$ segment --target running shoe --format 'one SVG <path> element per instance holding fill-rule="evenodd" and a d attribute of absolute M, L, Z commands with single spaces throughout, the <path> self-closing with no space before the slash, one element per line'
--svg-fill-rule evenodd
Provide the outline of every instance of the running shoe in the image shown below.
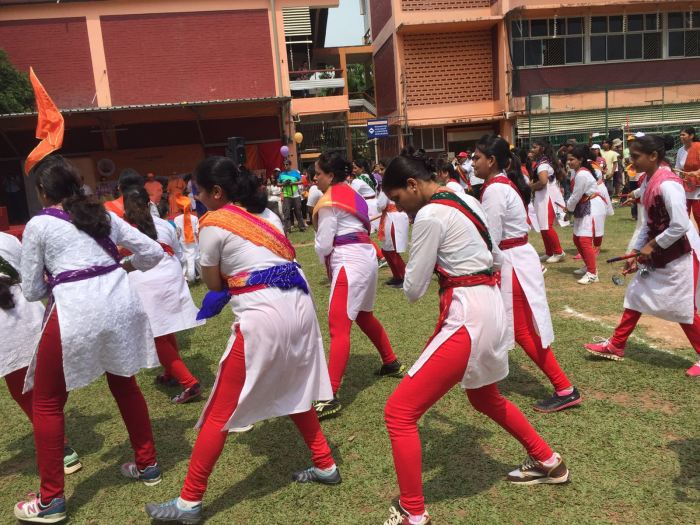
<path fill-rule="evenodd" d="M 587 285 L 599 282 L 599 277 L 595 274 L 588 272 L 586 272 L 584 276 L 581 279 L 577 280 L 578 284 Z"/>
<path fill-rule="evenodd" d="M 393 278 L 386 281 L 385 284 L 388 286 L 396 288 L 402 288 L 403 286 L 403 279 L 397 279 Z"/>
<path fill-rule="evenodd" d="M 319 420 L 329 417 L 338 413 L 343 408 L 337 397 L 335 397 L 331 400 L 321 401 L 317 401 L 313 403 L 314 408 L 316 411 Z"/>
<path fill-rule="evenodd" d="M 576 261 L 582 260 L 582 257 L 580 253 L 577 253 L 572 259 Z"/>
<path fill-rule="evenodd" d="M 193 525 L 201 522 L 202 505 L 200 504 L 190 509 L 183 509 L 178 506 L 178 499 L 177 497 L 169 501 L 160 504 L 154 503 L 150 503 L 146 504 L 145 509 L 146 513 L 151 519 L 162 522 L 176 522 L 188 525 Z"/>
<path fill-rule="evenodd" d="M 377 370 L 376 375 L 383 377 L 403 377 L 406 367 L 397 359 L 389 364 L 384 364 Z"/>
<path fill-rule="evenodd" d="M 385 258 L 380 258 L 382 259 L 378 259 L 378 268 L 380 269 L 385 267 L 389 265 L 388 264 Z"/>
<path fill-rule="evenodd" d="M 534 410 L 540 412 L 549 413 L 558 411 L 581 404 L 582 399 L 577 389 L 574 386 L 572 393 L 560 396 L 555 392 L 550 398 L 540 401 L 534 406 Z"/>
<path fill-rule="evenodd" d="M 558 263 L 564 261 L 566 256 L 564 252 L 563 252 L 559 254 L 555 254 L 548 258 L 547 258 L 545 262 L 550 263 Z"/>
<path fill-rule="evenodd" d="M 162 475 L 158 464 L 151 465 L 142 470 L 138 469 L 137 465 L 133 462 L 122 464 L 121 468 L 121 472 L 124 477 L 141 481 L 147 486 L 152 486 L 162 482 Z"/>
<path fill-rule="evenodd" d="M 64 454 L 63 458 L 64 468 L 64 474 L 69 475 L 74 473 L 82 469 L 82 465 L 78 455 L 74 449 L 68 445 L 64 445 Z"/>
<path fill-rule="evenodd" d="M 184 404 L 192 401 L 202 396 L 202 391 L 201 387 L 198 383 L 190 387 L 185 389 L 179 394 L 171 399 L 171 402 L 175 404 Z"/>
<path fill-rule="evenodd" d="M 25 501 L 18 502 L 14 508 L 14 514 L 17 519 L 25 522 L 40 523 L 57 523 L 66 519 L 66 506 L 64 498 L 54 498 L 48 505 L 43 505 L 38 494 L 31 493 L 27 495 Z"/>
<path fill-rule="evenodd" d="M 388 519 L 384 523 L 384 525 L 412 525 L 410 521 L 408 512 L 400 505 L 400 501 L 396 499 L 390 508 L 390 514 Z M 416 525 L 430 525 L 432 522 L 427 512 L 424 512 L 422 520 Z"/>
<path fill-rule="evenodd" d="M 527 457 L 519 468 L 510 472 L 507 477 L 507 480 L 513 483 L 523 485 L 546 484 L 557 484 L 566 483 L 569 479 L 569 472 L 563 460 L 559 454 L 555 454 L 558 461 L 553 467 L 547 467 L 541 462 L 529 456 Z"/>
<path fill-rule="evenodd" d="M 689 377 L 700 377 L 700 361 L 699 361 L 693 365 L 686 371 L 686 375 Z"/>
<path fill-rule="evenodd" d="M 335 468 L 332 473 L 326 473 L 313 466 L 312 467 L 294 472 L 292 476 L 293 480 L 299 483 L 310 483 L 314 482 L 329 485 L 335 485 L 340 484 L 342 480 L 338 468 Z"/>
<path fill-rule="evenodd" d="M 584 347 L 589 353 L 598 356 L 615 361 L 620 361 L 624 359 L 624 349 L 615 347 L 608 339 L 597 338 L 600 341 L 595 341 L 596 337 L 594 339 L 595 343 L 585 344 Z"/>
<path fill-rule="evenodd" d="M 540 262 L 546 262 L 547 260 L 550 256 L 546 254 L 544 254 L 540 256 L 539 257 Z"/>
<path fill-rule="evenodd" d="M 236 427 L 229 429 L 229 433 L 246 433 L 250 431 L 254 428 L 254 424 L 250 424 L 242 427 Z"/>

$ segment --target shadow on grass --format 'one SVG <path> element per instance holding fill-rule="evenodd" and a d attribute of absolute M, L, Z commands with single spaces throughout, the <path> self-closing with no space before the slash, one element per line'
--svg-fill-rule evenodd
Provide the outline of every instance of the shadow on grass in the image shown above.
<path fill-rule="evenodd" d="M 506 398 L 511 393 L 518 394 L 532 399 L 538 401 L 551 395 L 553 387 L 545 385 L 548 381 L 544 373 L 540 372 L 536 375 L 531 373 L 511 359 L 509 363 L 509 375 L 503 380 L 498 383 L 499 389 Z M 525 352 L 518 345 L 511 352 Z"/>
<path fill-rule="evenodd" d="M 686 503 L 700 503 L 700 499 L 698 496 L 700 492 L 700 438 L 691 438 L 671 442 L 667 447 L 678 455 L 680 468 L 680 473 L 673 481 L 676 501 Z"/>
<path fill-rule="evenodd" d="M 625 358 L 647 365 L 650 365 L 659 368 L 664 368 L 685 371 L 693 362 L 689 358 L 682 356 L 659 351 L 640 343 L 634 343 L 628 342 L 625 352 Z M 590 360 L 600 360 L 595 356 L 589 354 L 585 357 Z"/>
<path fill-rule="evenodd" d="M 365 338 L 365 341 L 361 342 L 362 345 L 368 345 L 375 355 L 365 354 L 357 354 L 353 355 L 352 348 L 351 351 L 349 361 L 343 377 L 343 381 L 339 390 L 339 398 L 344 408 L 350 406 L 361 392 L 373 384 L 378 381 L 393 381 L 397 387 L 400 380 L 399 378 L 382 378 L 374 373 L 383 365 L 379 356 L 369 340 Z M 355 344 L 356 347 L 360 345 Z"/>
<path fill-rule="evenodd" d="M 506 473 L 512 469 L 513 465 L 500 462 L 484 450 L 480 442 L 488 439 L 493 433 L 488 430 L 449 418 L 433 411 L 426 414 L 421 434 L 421 440 L 423 444 L 423 465 L 424 479 L 431 478 L 424 482 L 424 493 L 428 503 L 473 496 L 488 490 L 494 485 L 502 481 Z M 465 396 L 465 418 L 473 416 L 466 413 L 473 410 Z"/>
<path fill-rule="evenodd" d="M 293 483 L 291 476 L 294 471 L 306 468 L 312 464 L 309 451 L 291 419 L 286 416 L 257 424 L 253 431 L 242 434 L 230 434 L 227 441 L 235 440 L 240 444 L 248 446 L 252 455 L 265 457 L 266 461 L 240 481 L 231 487 L 204 508 L 205 516 L 209 519 L 220 513 L 226 512 L 242 501 L 261 498 L 273 493 Z M 343 462 L 339 447 L 326 436 L 329 441 L 336 464 L 340 467 Z M 225 448 L 223 454 L 227 454 Z"/>

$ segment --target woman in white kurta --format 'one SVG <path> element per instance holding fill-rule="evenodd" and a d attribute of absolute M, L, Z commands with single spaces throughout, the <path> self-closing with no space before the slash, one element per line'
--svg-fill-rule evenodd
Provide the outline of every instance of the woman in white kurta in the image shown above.
<path fill-rule="evenodd" d="M 645 209 L 647 221 L 643 226 L 634 247 L 639 259 L 628 262 L 626 272 L 636 272 L 626 291 L 623 316 L 612 337 L 602 343 L 585 345 L 586 349 L 593 354 L 614 360 L 621 360 L 624 356 L 624 349 L 627 341 L 642 314 L 651 314 L 665 320 L 679 323 L 696 352 L 700 355 L 700 317 L 697 312 L 698 296 L 697 290 L 699 238 L 687 215 L 684 187 L 680 178 L 672 172 L 664 161 L 665 147 L 663 138 L 652 135 L 646 135 L 635 140 L 630 147 L 630 155 L 636 172 L 647 173 L 641 189 L 641 202 Z M 691 376 L 700 376 L 700 361 L 688 369 L 687 374 Z"/>
<path fill-rule="evenodd" d="M 439 159 L 437 167 L 437 175 L 440 183 L 454 192 L 464 194 L 465 192 L 464 188 L 460 182 L 460 177 L 452 163 L 447 162 L 445 159 Z"/>
<path fill-rule="evenodd" d="M 594 247 L 596 255 L 599 255 L 603 241 L 605 230 L 605 223 L 608 216 L 614 215 L 614 210 L 610 196 L 603 177 L 597 177 L 596 197 L 591 200 L 591 214 L 593 219 Z"/>
<path fill-rule="evenodd" d="M 329 370 L 333 395 L 332 399 L 323 398 L 315 405 L 320 418 L 336 414 L 342 407 L 336 395 L 340 387 L 350 352 L 350 331 L 354 321 L 375 346 L 381 357 L 382 365 L 377 374 L 381 376 L 403 376 L 403 367 L 394 353 L 388 337 L 382 325 L 373 313 L 376 295 L 378 271 L 374 249 L 369 236 L 370 228 L 367 201 L 345 182 L 349 169 L 348 163 L 337 154 L 323 154 L 316 163 L 316 175 L 319 188 L 325 194 L 314 209 L 313 223 L 316 230 L 315 250 L 321 262 L 326 266 L 331 288 L 328 316 L 330 336 Z"/>
<path fill-rule="evenodd" d="M 562 483 L 568 480 L 568 471 L 562 460 L 536 432 L 518 408 L 503 397 L 495 383 L 508 375 L 508 321 L 493 269 L 492 246 L 483 209 L 474 198 L 455 194 L 435 182 L 421 160 L 400 156 L 391 161 L 385 173 L 383 187 L 388 196 L 414 218 L 410 256 L 403 288 L 409 301 L 414 302 L 427 292 L 434 272 L 438 272 L 440 287 L 440 314 L 436 329 L 419 358 L 386 403 L 385 418 L 391 442 L 401 496 L 386 524 L 429 524 L 422 491 L 421 472 L 421 446 L 417 423 L 421 416 L 456 384 L 460 384 L 474 407 L 494 420 L 521 442 L 528 452 L 528 457 L 521 467 L 507 475 L 510 482 L 527 484 L 542 483 Z"/>
<path fill-rule="evenodd" d="M 686 173 L 694 173 L 696 183 L 700 168 L 700 139 L 694 127 L 687 127 L 682 129 L 679 135 L 682 147 L 678 149 L 675 162 L 675 168 Z M 687 184 L 686 191 L 687 208 L 689 215 L 692 214 L 696 223 L 696 227 L 700 227 L 700 185 L 696 184 Z"/>
<path fill-rule="evenodd" d="M 351 186 L 367 201 L 368 211 L 371 222 L 371 233 L 377 233 L 379 226 L 379 211 L 377 205 L 377 197 L 376 184 L 371 175 L 367 174 L 366 162 L 355 160 L 352 165 L 352 175 Z"/>
<path fill-rule="evenodd" d="M 599 281 L 597 274 L 596 253 L 594 246 L 594 220 L 592 212 L 592 200 L 601 200 L 597 192 L 598 188 L 590 161 L 590 151 L 587 145 L 580 144 L 574 147 L 568 157 L 568 166 L 574 170 L 575 174 L 571 182 L 571 194 L 566 204 L 568 210 L 573 213 L 574 220 L 573 235 L 573 240 L 585 264 L 583 268 L 574 271 L 574 275 L 582 276 L 577 283 L 584 285 L 595 283 Z"/>
<path fill-rule="evenodd" d="M 534 195 L 533 204 L 537 217 L 537 221 L 544 244 L 546 253 L 540 259 L 551 264 L 564 261 L 565 255 L 554 226 L 557 215 L 563 213 L 565 205 L 556 176 L 555 166 L 558 161 L 552 150 L 551 146 L 548 142 L 541 140 L 535 140 L 531 151 L 535 162 L 534 179 L 531 183 L 531 189 Z"/>
<path fill-rule="evenodd" d="M 534 409 L 543 412 L 553 412 L 577 405 L 581 402 L 581 397 L 559 365 L 551 348 L 554 336 L 543 276 L 536 251 L 528 242 L 527 203 L 530 199 L 530 189 L 520 171 L 519 159 L 510 153 L 508 141 L 490 134 L 475 145 L 474 168 L 479 176 L 486 179 L 481 192 L 481 202 L 486 215 L 493 248 L 494 268 L 500 272 L 501 278 L 500 288 L 508 320 L 508 347 L 512 348 L 517 342 L 547 376 L 554 388 L 553 396 L 537 403 Z"/>
<path fill-rule="evenodd" d="M 177 229 L 178 237 L 179 241 L 182 245 L 183 256 L 182 259 L 182 266 L 184 274 L 188 283 L 194 282 L 199 274 L 200 259 L 198 237 L 199 239 L 199 221 L 196 215 L 191 213 L 190 206 L 191 200 L 185 196 L 181 196 L 177 198 L 177 203 L 183 213 L 174 217 L 174 222 Z"/>
<path fill-rule="evenodd" d="M 182 271 L 182 249 L 175 230 L 166 220 L 154 218 L 148 213 L 148 195 L 144 188 L 132 188 L 124 193 L 125 220 L 156 241 L 162 246 L 165 254 L 158 265 L 146 272 L 134 271 L 129 274 L 130 281 L 138 293 L 148 317 L 153 334 L 158 359 L 166 372 L 156 377 L 156 382 L 168 386 L 173 381 L 182 387 L 183 391 L 171 399 L 174 404 L 183 404 L 201 396 L 201 387 L 198 381 L 189 370 L 181 358 L 175 333 L 190 329 L 205 323 L 196 319 L 198 311 L 193 301 Z"/>
<path fill-rule="evenodd" d="M 382 244 L 382 253 L 392 273 L 392 278 L 385 283 L 390 286 L 399 287 L 403 284 L 405 272 L 405 264 L 400 254 L 408 250 L 409 220 L 407 214 L 399 210 L 383 191 L 379 193 L 377 201 L 378 210 L 381 214 L 379 233 L 379 239 Z"/>
<path fill-rule="evenodd" d="M 281 220 L 266 207 L 266 196 L 259 188 L 252 174 L 240 171 L 230 159 L 223 157 L 209 157 L 196 166 L 195 177 L 200 193 L 199 198 L 210 211 L 201 224 L 202 277 L 212 296 L 228 297 L 236 319 L 232 333 L 220 363 L 214 387 L 198 424 L 200 430 L 193 449 L 187 474 L 180 496 L 164 504 L 147 504 L 146 511 L 150 517 L 163 521 L 182 521 L 195 524 L 201 518 L 201 504 L 210 475 L 223 449 L 229 430 L 274 417 L 290 415 L 311 451 L 314 465 L 293 475 L 297 482 L 341 483 L 340 476 L 312 405 L 312 400 L 330 396 L 330 386 L 323 353 L 322 337 L 306 281 L 294 259 L 294 249 L 284 235 Z"/>
<path fill-rule="evenodd" d="M 88 385 L 104 374 L 128 430 L 136 461 L 122 466 L 122 474 L 154 485 L 161 480 L 147 406 L 134 377 L 141 368 L 157 366 L 150 326 L 136 291 L 131 287 L 125 270 L 147 270 L 157 265 L 164 253 L 161 247 L 112 213 L 107 213 L 101 203 L 81 195 L 78 174 L 70 163 L 57 155 L 50 155 L 34 167 L 40 201 L 47 207 L 27 223 L 23 238 L 21 268 L 23 293 L 29 302 L 51 297 L 41 339 L 27 373 L 25 391 L 33 389 L 33 422 L 38 466 L 41 479 L 40 498 L 15 506 L 15 516 L 28 520 L 28 514 L 39 514 L 44 505 L 55 510 L 56 518 L 65 515 L 63 456 L 64 432 L 64 406 L 70 391 Z M 124 246 L 133 253 L 131 261 L 120 266 L 116 245 Z"/>

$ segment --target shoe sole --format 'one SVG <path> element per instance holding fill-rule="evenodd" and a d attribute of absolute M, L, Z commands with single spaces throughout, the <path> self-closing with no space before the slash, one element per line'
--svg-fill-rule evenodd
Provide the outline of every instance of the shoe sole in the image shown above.
<path fill-rule="evenodd" d="M 60 513 L 50 517 L 36 517 L 34 518 L 22 517 L 15 511 L 14 516 L 19 520 L 23 522 L 44 523 L 57 523 L 66 519 L 67 517 L 66 513 Z"/>
<path fill-rule="evenodd" d="M 622 357 L 612 354 L 606 354 L 594 351 L 587 348 L 585 348 L 586 351 L 591 354 L 599 357 L 614 361 L 620 361 L 624 360 L 624 357 Z"/>
<path fill-rule="evenodd" d="M 519 481 L 508 479 L 512 484 L 519 485 L 527 485 L 550 484 L 564 484 L 570 482 L 570 474 L 568 470 L 567 470 L 566 474 L 558 478 L 551 478 L 547 477 L 539 478 L 527 481 Z"/>
<path fill-rule="evenodd" d="M 325 419 L 329 417 L 333 416 L 337 414 L 341 411 L 342 407 L 342 405 L 331 410 L 325 411 L 322 413 L 317 412 L 317 416 L 319 420 Z"/>
<path fill-rule="evenodd" d="M 560 411 L 578 405 L 582 402 L 582 398 L 572 401 L 561 406 L 553 409 L 544 409 L 537 406 L 536 405 L 533 407 L 535 411 L 542 413 L 551 413 Z"/>
<path fill-rule="evenodd" d="M 145 485 L 151 487 L 149 486 L 154 486 L 162 482 L 162 476 L 161 476 L 156 479 L 152 480 L 148 480 L 142 479 L 141 480 L 144 484 Z"/>
<path fill-rule="evenodd" d="M 64 474 L 66 475 L 70 475 L 75 473 L 81 470 L 83 467 L 80 461 L 76 462 L 67 466 L 64 465 Z"/>

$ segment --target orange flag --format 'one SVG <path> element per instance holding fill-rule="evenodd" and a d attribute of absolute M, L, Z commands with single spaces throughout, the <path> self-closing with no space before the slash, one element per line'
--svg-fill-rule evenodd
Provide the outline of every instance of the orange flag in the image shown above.
<path fill-rule="evenodd" d="M 27 175 L 36 164 L 49 154 L 59 149 L 62 145 L 64 133 L 64 121 L 63 117 L 56 106 L 35 74 L 30 66 L 30 80 L 34 91 L 38 115 L 38 121 L 36 131 L 36 138 L 42 140 L 27 157 L 24 168 Z"/>

